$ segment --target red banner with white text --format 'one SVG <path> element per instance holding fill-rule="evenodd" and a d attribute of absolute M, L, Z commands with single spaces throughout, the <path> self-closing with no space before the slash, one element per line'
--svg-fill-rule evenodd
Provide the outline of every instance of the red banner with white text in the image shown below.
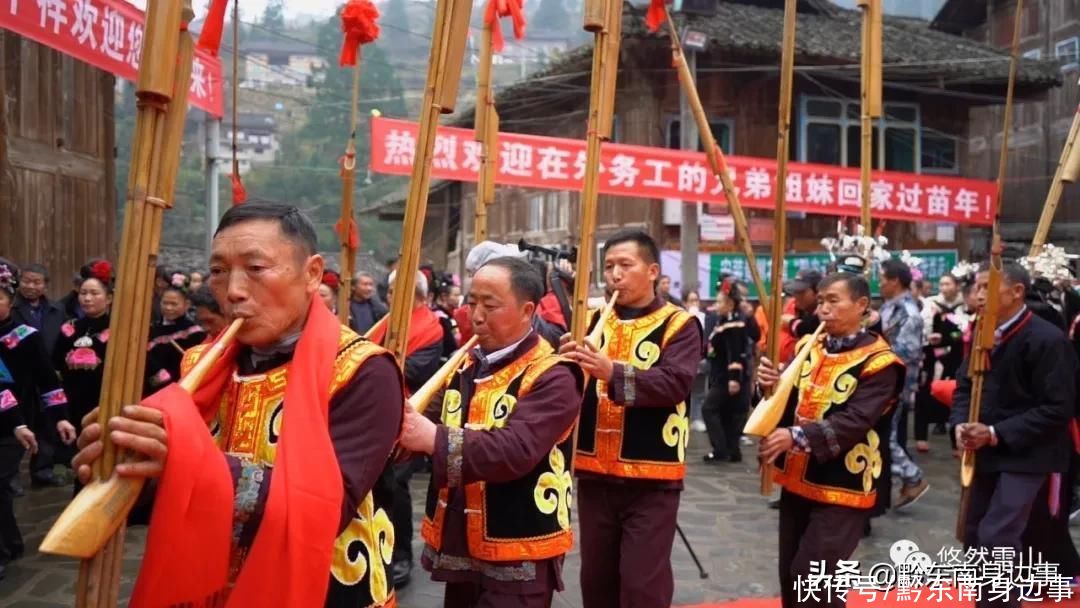
<path fill-rule="evenodd" d="M 618 144 L 605 144 L 602 151 L 600 193 L 618 196 L 722 203 L 726 202 L 719 179 L 710 172 L 704 153 Z M 992 181 L 886 171 L 874 171 L 871 195 L 873 218 L 918 222 L 934 221 L 975 225 L 991 225 L 994 214 L 996 183 Z M 553 190 L 581 191 L 585 168 L 586 148 L 585 141 L 500 132 L 496 184 Z M 861 205 L 859 170 L 827 165 L 790 163 L 786 186 L 788 211 L 843 216 L 859 216 Z M 418 128 L 415 123 L 378 117 L 372 120 L 371 169 L 377 173 L 409 175 L 413 164 Z M 433 162 L 432 178 L 476 183 L 480 164 L 480 144 L 474 141 L 472 129 L 439 128 Z M 774 209 L 775 160 L 749 157 L 727 156 L 728 165 L 744 208 Z"/>
<path fill-rule="evenodd" d="M 0 29 L 9 30 L 122 78 L 132 81 L 136 81 L 144 36 L 144 12 L 123 0 L 3 0 L 0 4 Z M 224 103 L 222 71 L 220 59 L 200 49 L 196 49 L 188 103 L 219 118 L 223 115 Z"/>

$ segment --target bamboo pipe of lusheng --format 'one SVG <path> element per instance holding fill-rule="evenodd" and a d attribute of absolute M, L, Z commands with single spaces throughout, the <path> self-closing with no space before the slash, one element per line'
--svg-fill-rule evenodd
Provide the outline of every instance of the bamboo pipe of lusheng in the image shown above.
<path fill-rule="evenodd" d="M 881 55 L 882 19 L 881 0 L 858 0 L 856 5 L 863 10 L 862 27 L 861 96 L 861 141 L 860 170 L 861 222 L 865 234 L 869 235 L 871 231 L 871 181 L 873 165 L 873 123 L 882 116 L 882 59 Z"/>
<path fill-rule="evenodd" d="M 184 24 L 192 18 L 190 3 L 151 0 L 147 8 L 142 59 L 136 87 L 137 114 L 117 276 L 117 296 L 113 306 L 113 347 L 107 352 L 99 413 L 102 424 L 118 414 L 122 405 L 140 401 L 145 359 L 139 354 L 145 351 L 150 323 L 150 298 L 159 242 L 162 212 L 171 205 L 181 142 L 182 127 L 186 112 L 194 43 Z M 76 590 L 76 607 L 106 607 L 115 605 L 118 600 L 124 529 L 118 525 L 100 549 L 82 563 Z M 103 434 L 103 454 L 93 467 L 95 481 L 109 479 L 120 454 L 108 434 Z"/>
<path fill-rule="evenodd" d="M 415 393 L 408 398 L 408 403 L 418 414 L 423 414 L 433 398 L 444 388 L 447 378 L 463 364 L 471 349 L 475 347 L 478 342 L 478 336 L 474 335 L 456 351 L 450 357 L 431 378 L 426 381 Z"/>
<path fill-rule="evenodd" d="M 363 336 L 366 339 L 371 340 L 375 333 L 379 331 L 388 323 L 389 319 L 389 315 L 387 314 L 373 324 Z"/>
<path fill-rule="evenodd" d="M 1080 132 L 1080 107 L 1074 115 L 1071 127 L 1063 148 L 1060 159 L 1049 189 L 1032 243 L 1029 254 L 1033 257 L 1038 255 L 1046 241 L 1063 192 L 1065 183 L 1073 183 L 1080 179 L 1080 147 L 1075 145 L 1078 132 Z"/>
<path fill-rule="evenodd" d="M 692 75 L 689 69 L 678 33 L 672 15 L 665 9 L 666 21 L 672 46 L 673 61 L 677 71 L 680 84 L 688 99 L 711 170 L 720 180 L 730 212 L 734 221 L 738 244 L 747 260 L 751 277 L 760 299 L 767 305 L 766 291 L 752 246 L 746 217 L 727 166 L 725 156 L 715 140 Z"/>
<path fill-rule="evenodd" d="M 45 537 L 39 549 L 44 553 L 87 559 L 94 555 L 124 522 L 131 507 L 143 487 L 144 480 L 140 478 L 128 478 L 115 475 L 106 480 L 93 482 L 82 489 L 64 511 Z M 235 319 L 178 384 L 184 391 L 193 394 L 209 371 L 232 342 L 244 319 Z"/>
<path fill-rule="evenodd" d="M 477 88 L 474 124 L 474 138 L 480 145 L 480 166 L 474 214 L 474 242 L 479 243 L 487 239 L 488 230 L 487 221 L 488 217 L 487 208 L 493 202 L 495 169 L 494 158 L 495 145 L 491 136 L 492 122 L 497 120 L 492 95 L 491 72 L 494 52 L 492 30 L 493 25 L 501 25 L 496 20 L 494 24 L 485 20 L 481 35 L 479 64 L 477 71 Z"/>
<path fill-rule="evenodd" d="M 616 289 L 610 297 L 601 311 L 597 323 L 589 334 L 585 340 L 588 345 L 597 350 L 600 349 L 605 327 L 612 314 L 614 314 L 614 309 L 619 293 Z"/>
<path fill-rule="evenodd" d="M 785 0 L 785 5 L 778 120 L 777 160 L 774 219 L 774 239 L 772 253 L 771 284 L 772 292 L 768 303 L 769 311 L 768 346 L 769 358 L 774 364 L 779 365 L 779 331 L 783 309 L 783 293 L 784 261 L 786 246 L 786 183 L 789 148 L 792 94 L 794 75 L 794 47 L 796 32 L 796 0 Z M 772 495 L 772 464 L 761 463 L 760 488 L 762 495 Z"/>
<path fill-rule="evenodd" d="M 341 211 L 338 226 L 341 249 L 341 282 L 337 302 L 339 323 L 347 324 L 350 312 L 349 304 L 351 296 L 356 252 L 352 241 L 354 217 L 353 218 L 356 155 L 356 134 L 358 122 L 358 107 L 360 88 L 362 46 L 357 46 L 357 63 L 353 66 L 352 93 L 350 115 L 350 134 L 341 168 L 342 192 Z"/>
<path fill-rule="evenodd" d="M 968 423 L 979 423 L 986 374 L 990 368 L 990 357 L 994 344 L 999 312 L 999 301 L 997 296 L 1002 279 L 1002 240 L 1000 230 L 1000 219 L 1004 202 L 1004 192 L 1008 167 L 1008 152 L 1011 129 L 1016 76 L 1019 58 L 1019 46 L 1022 29 L 1024 0 L 1017 0 L 1015 11 L 1010 61 L 997 180 L 996 208 L 993 226 L 990 264 L 986 302 L 976 324 L 974 341 L 969 361 L 968 375 L 971 380 Z M 970 492 L 976 469 L 976 452 L 964 449 L 961 454 L 961 498 L 957 517 L 956 538 L 964 543 L 970 497 Z"/>
<path fill-rule="evenodd" d="M 589 288 L 591 284 L 598 200 L 598 181 L 602 142 L 605 138 L 604 126 L 610 128 L 614 102 L 616 80 L 608 74 L 618 70 L 619 40 L 613 33 L 621 30 L 622 0 L 586 0 L 585 29 L 594 33 L 593 63 L 587 132 L 586 160 L 579 221 L 580 242 L 578 247 L 577 272 L 573 295 L 571 329 L 572 340 L 580 344 L 586 336 Z M 603 27 L 595 29 L 595 20 L 597 13 L 603 11 Z"/>
<path fill-rule="evenodd" d="M 408 331 L 414 299 L 416 273 L 419 266 L 420 245 L 426 213 L 434 147 L 439 118 L 444 113 L 452 113 L 454 109 L 472 8 L 472 0 L 437 0 L 425 93 L 422 104 L 419 130 L 404 218 L 399 271 L 395 276 L 394 292 L 398 297 L 393 298 L 384 346 L 394 354 L 400 364 L 404 363 Z"/>
<path fill-rule="evenodd" d="M 613 32 L 621 31 L 622 0 L 585 0 L 584 17 L 584 29 L 594 34 L 592 67 L 590 81 L 590 93 L 587 123 L 585 172 L 580 207 L 577 271 L 574 283 L 570 331 L 572 341 L 582 345 L 588 338 L 587 333 L 588 298 L 592 275 L 598 200 L 598 180 L 601 156 L 601 144 L 605 137 L 602 127 L 611 124 L 611 116 L 604 116 L 613 112 L 615 94 L 616 78 L 608 76 L 608 71 L 618 69 L 620 39 L 616 35 L 612 41 L 608 41 Z M 578 444 L 579 420 L 573 426 L 572 445 Z M 597 325 L 599 333 L 594 344 L 598 343 L 603 331 L 603 322 Z M 612 294 L 612 309 L 618 292 Z M 571 474 L 576 462 L 572 461 Z"/>
<path fill-rule="evenodd" d="M 765 438 L 776 429 L 786 409 L 792 391 L 801 373 L 801 368 L 808 358 L 813 346 L 819 339 L 824 330 L 824 324 L 820 324 L 813 335 L 803 346 L 792 361 L 785 369 L 770 396 L 761 400 L 749 417 L 744 427 L 744 434 Z"/>

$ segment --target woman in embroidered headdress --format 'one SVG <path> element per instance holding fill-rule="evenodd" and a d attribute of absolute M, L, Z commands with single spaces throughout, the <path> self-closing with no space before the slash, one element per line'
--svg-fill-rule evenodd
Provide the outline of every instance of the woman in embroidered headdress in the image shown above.
<path fill-rule="evenodd" d="M 29 426 L 36 407 L 41 403 L 47 408 L 46 414 L 52 418 L 63 441 L 69 445 L 75 438 L 75 429 L 63 418 L 66 399 L 51 365 L 40 333 L 31 326 L 23 324 L 11 314 L 19 277 L 18 267 L 0 257 L 0 438 L 14 436 L 17 442 L 0 441 L 0 579 L 7 563 L 21 556 L 23 552 L 23 541 L 15 519 L 10 483 L 16 476 L 25 451 L 36 452 L 38 447 L 35 435 Z"/>
<path fill-rule="evenodd" d="M 109 336 L 110 310 L 113 286 L 113 268 L 108 261 L 99 259 L 84 266 L 79 272 L 83 279 L 79 289 L 79 304 L 84 313 L 82 318 L 70 320 L 61 327 L 61 332 L 54 350 L 54 366 L 60 374 L 64 390 L 68 397 L 71 423 L 81 432 L 82 418 L 98 405 L 101 391 L 105 357 Z"/>
<path fill-rule="evenodd" d="M 180 273 L 173 273 L 169 280 L 169 285 L 164 288 L 159 299 L 161 318 L 152 324 L 149 335 L 144 387 L 144 396 L 154 392 L 163 386 L 179 379 L 181 360 L 185 350 L 202 342 L 206 336 L 206 330 L 189 318 L 186 314 L 190 306 L 187 277 Z"/>

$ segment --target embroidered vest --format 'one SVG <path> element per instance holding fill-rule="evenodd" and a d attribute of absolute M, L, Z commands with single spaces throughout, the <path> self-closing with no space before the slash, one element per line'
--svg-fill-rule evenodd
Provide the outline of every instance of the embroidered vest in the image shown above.
<path fill-rule="evenodd" d="M 528 561 L 546 559 L 564 554 L 572 547 L 573 539 L 570 522 L 571 492 L 572 426 L 564 431 L 547 456 L 532 471 L 513 481 L 496 483 L 478 481 L 464 485 L 466 533 L 470 558 L 487 561 Z M 443 399 L 441 420 L 447 427 L 477 430 L 490 430 L 504 427 L 513 414 L 519 399 L 526 395 L 539 377 L 556 365 L 568 362 L 555 355 L 546 341 L 541 340 L 531 350 L 488 378 L 475 383 L 468 404 L 462 404 L 464 373 L 473 363 L 468 363 L 448 379 Z M 436 551 L 441 550 L 445 512 L 449 498 L 449 489 L 429 486 L 421 536 Z"/>
<path fill-rule="evenodd" d="M 325 607 L 356 607 L 395 606 L 396 600 L 388 572 L 393 552 L 394 531 L 391 519 L 392 490 L 385 475 L 359 505 L 356 513 L 335 542 L 330 579 Z M 224 394 L 218 416 L 211 425 L 211 432 L 219 446 L 225 452 L 268 467 L 273 466 L 281 430 L 285 390 L 289 366 L 287 364 L 260 374 L 234 377 Z M 331 398 L 352 379 L 366 360 L 384 352 L 382 348 L 365 340 L 343 325 L 329 393 Z M 201 344 L 188 350 L 183 358 L 182 373 L 186 374 L 210 345 Z M 235 580 L 244 555 L 234 550 L 230 579 Z M 339 510 L 332 515 L 337 519 Z"/>
<path fill-rule="evenodd" d="M 777 460 L 775 480 L 788 491 L 818 502 L 862 509 L 872 508 L 876 500 L 876 481 L 881 475 L 883 463 L 882 450 L 887 449 L 890 431 L 888 414 L 896 403 L 905 378 L 901 372 L 893 395 L 881 404 L 882 416 L 874 427 L 867 432 L 863 442 L 858 443 L 843 455 L 823 463 L 818 462 L 812 454 L 790 450 Z M 892 366 L 903 368 L 903 364 L 880 335 L 869 345 L 837 354 L 827 354 L 823 341 L 813 346 L 808 360 L 803 364 L 796 386 L 780 424 L 781 428 L 794 425 L 796 417 L 821 422 L 846 409 L 848 401 L 856 391 L 860 382 Z"/>
<path fill-rule="evenodd" d="M 689 438 L 689 422 L 686 402 L 690 395 L 672 395 L 672 405 L 668 407 L 626 408 L 610 400 L 606 382 L 591 377 L 584 392 L 577 446 L 577 470 L 617 477 L 659 480 L 682 480 L 685 475 L 685 452 Z M 635 370 L 647 370 L 661 361 L 663 350 L 674 335 L 694 318 L 672 304 L 666 304 L 655 312 L 634 320 L 620 320 L 614 315 L 610 316 L 604 329 L 600 347 L 612 360 L 629 363 Z M 624 392 L 628 400 L 633 401 L 633 385 L 629 383 Z M 592 311 L 589 324 L 590 333 L 597 322 L 596 311 Z"/>

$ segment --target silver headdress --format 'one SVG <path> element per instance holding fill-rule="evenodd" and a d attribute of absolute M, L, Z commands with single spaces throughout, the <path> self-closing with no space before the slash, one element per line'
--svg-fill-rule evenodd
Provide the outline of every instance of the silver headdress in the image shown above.
<path fill-rule="evenodd" d="M 1051 281 L 1071 281 L 1073 277 L 1071 266 L 1071 261 L 1080 257 L 1074 254 L 1068 254 L 1065 249 L 1051 244 L 1044 244 L 1037 255 L 1021 258 L 1018 262 L 1035 278 L 1045 278 Z"/>
<path fill-rule="evenodd" d="M 980 267 L 979 263 L 964 261 L 960 261 L 949 273 L 963 284 L 969 284 L 974 283 L 975 279 Z"/>
<path fill-rule="evenodd" d="M 821 244 L 828 251 L 833 262 L 837 262 L 838 270 L 853 272 L 864 272 L 868 266 L 873 266 L 891 258 L 891 254 L 887 249 L 888 239 L 881 235 L 872 236 L 866 235 L 864 227 L 860 224 L 856 226 L 856 231 L 854 235 L 848 233 L 843 221 L 837 223 L 837 238 L 823 238 Z"/>

